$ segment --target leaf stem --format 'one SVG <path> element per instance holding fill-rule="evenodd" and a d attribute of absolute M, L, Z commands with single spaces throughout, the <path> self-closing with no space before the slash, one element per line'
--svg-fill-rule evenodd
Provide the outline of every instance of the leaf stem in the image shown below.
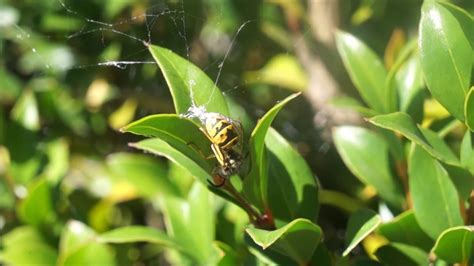
<path fill-rule="evenodd" d="M 224 189 L 232 195 L 241 205 L 247 213 L 252 224 L 255 224 L 257 220 L 258 221 L 260 216 L 254 208 L 248 203 L 246 199 L 242 197 L 242 196 L 234 187 L 231 183 L 230 181 L 229 181 L 225 183 L 224 188 Z"/>

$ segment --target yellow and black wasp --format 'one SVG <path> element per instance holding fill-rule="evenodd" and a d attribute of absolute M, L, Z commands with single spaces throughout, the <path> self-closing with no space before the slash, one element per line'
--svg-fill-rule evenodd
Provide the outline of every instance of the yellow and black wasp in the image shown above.
<path fill-rule="evenodd" d="M 185 117 L 192 118 L 197 117 L 203 126 L 199 128 L 211 142 L 211 148 L 219 164 L 214 168 L 213 175 L 214 182 L 209 182 L 216 187 L 220 187 L 224 185 L 228 177 L 238 172 L 242 164 L 243 138 L 243 132 L 241 123 L 221 114 L 212 112 L 206 112 L 204 107 L 197 107 L 193 106 L 188 111 Z"/>

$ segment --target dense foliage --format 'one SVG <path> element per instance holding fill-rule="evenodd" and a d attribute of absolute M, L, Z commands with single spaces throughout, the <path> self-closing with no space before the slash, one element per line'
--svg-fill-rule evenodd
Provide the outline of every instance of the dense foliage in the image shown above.
<path fill-rule="evenodd" d="M 332 143 L 313 117 L 320 109 L 308 100 L 312 88 L 311 69 L 305 69 L 298 41 L 321 53 L 321 44 L 310 36 L 312 3 L 245 1 L 76 1 L 0 1 L 0 262 L 10 265 L 126 265 L 130 264 L 215 265 L 423 265 L 472 264 L 474 207 L 474 72 L 474 4 L 469 1 L 340 1 L 341 30 L 333 33 L 335 45 L 324 50 L 334 66 L 325 61 L 347 96 L 332 99 L 332 105 L 359 113 L 365 121 L 330 128 Z M 241 170 L 221 187 L 215 187 L 216 152 L 204 133 L 202 121 L 185 116 L 192 105 L 243 123 Z M 291 39 L 300 30 L 307 31 L 301 38 Z"/>

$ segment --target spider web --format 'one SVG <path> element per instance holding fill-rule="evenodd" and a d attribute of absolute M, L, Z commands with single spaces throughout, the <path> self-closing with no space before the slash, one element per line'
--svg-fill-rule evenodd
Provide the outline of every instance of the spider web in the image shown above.
<path fill-rule="evenodd" d="M 177 38 L 182 39 L 182 47 L 167 47 L 191 61 L 191 42 L 187 35 L 187 20 L 191 19 L 200 21 L 204 21 L 206 17 L 197 17 L 186 10 L 186 0 L 181 0 L 172 2 L 160 0 L 150 5 L 140 14 L 127 14 L 114 21 L 104 21 L 91 18 L 76 9 L 73 1 L 61 0 L 56 0 L 58 12 L 82 22 L 83 26 L 77 31 L 72 32 L 60 37 L 60 43 L 67 45 L 77 40 L 92 46 L 102 46 L 104 51 L 112 41 L 120 42 L 135 42 L 142 48 L 129 54 L 122 54 L 118 60 L 99 60 L 90 63 L 76 62 L 72 51 L 68 47 L 57 55 L 63 58 L 59 61 L 51 60 L 48 51 L 36 43 L 35 38 L 52 39 L 58 40 L 57 36 L 47 35 L 40 35 L 33 29 L 24 28 L 20 23 L 11 23 L 9 32 L 14 34 L 17 42 L 28 48 L 37 62 L 43 66 L 44 71 L 35 71 L 34 75 L 39 76 L 44 75 L 53 68 L 59 69 L 64 72 L 105 67 L 113 67 L 122 70 L 136 71 L 129 68 L 138 65 L 157 64 L 148 52 L 147 45 L 152 44 L 159 44 L 159 40 L 155 38 L 154 34 L 160 26 L 164 19 L 171 21 Z M 233 33 L 222 33 L 218 40 L 218 44 L 212 52 L 217 54 L 217 58 L 204 67 L 202 71 L 217 70 L 217 74 L 212 77 L 217 88 L 226 60 L 232 52 L 232 48 L 238 40 L 239 34 L 250 21 L 246 21 Z M 233 87 L 222 92 L 226 94 L 240 87 L 240 82 Z M 211 2 L 217 7 L 225 3 Z M 92 43 L 99 38 L 101 43 Z M 218 16 L 222 17 L 222 8 Z M 183 50 L 182 54 L 175 50 Z M 125 31 L 121 28 L 129 28 Z M 141 34 L 135 33 L 141 30 Z"/>

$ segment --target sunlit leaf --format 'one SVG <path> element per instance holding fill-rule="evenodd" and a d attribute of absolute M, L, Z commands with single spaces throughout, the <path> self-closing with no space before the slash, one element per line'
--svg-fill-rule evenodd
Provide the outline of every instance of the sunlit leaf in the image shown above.
<path fill-rule="evenodd" d="M 458 227 L 450 228 L 443 232 L 438 238 L 434 247 L 433 248 L 433 252 L 440 258 L 450 263 L 465 263 L 467 264 L 473 252 L 474 240 L 474 232 L 470 227 L 466 226 L 462 226 Z"/>
<path fill-rule="evenodd" d="M 308 77 L 295 57 L 287 54 L 281 54 L 273 57 L 262 69 L 245 73 L 244 77 L 245 83 L 264 83 L 289 89 L 295 91 L 301 91 L 306 89 L 308 85 Z"/>
<path fill-rule="evenodd" d="M 203 184 L 208 185 L 207 180 L 211 180 L 211 176 L 209 172 L 202 168 L 202 166 L 192 159 L 175 148 L 173 146 L 162 140 L 157 138 L 152 138 L 150 139 L 144 140 L 137 143 L 129 144 L 132 146 L 139 149 L 158 155 L 163 156 L 176 163 L 182 167 L 186 169 L 198 180 Z"/>
<path fill-rule="evenodd" d="M 72 220 L 67 223 L 61 235 L 60 246 L 60 253 L 57 264 L 58 265 L 115 265 L 115 260 L 111 248 L 104 244 L 97 242 L 97 236 L 95 232 L 86 225 L 78 221 Z"/>
<path fill-rule="evenodd" d="M 182 252 L 191 257 L 197 264 L 211 264 L 220 259 L 217 248 L 213 245 L 214 237 L 214 232 L 215 220 L 213 202 L 213 198 L 206 187 L 200 184 L 195 182 L 188 196 L 187 200 L 171 196 L 162 198 L 162 205 L 166 227 L 171 238 L 182 248 Z"/>
<path fill-rule="evenodd" d="M 108 156 L 106 162 L 110 170 L 119 180 L 123 180 L 132 185 L 139 195 L 146 197 L 151 199 L 160 194 L 165 195 L 178 195 L 178 189 L 167 179 L 167 168 L 164 164 L 157 160 L 148 156 L 128 153 L 117 153 Z"/>
<path fill-rule="evenodd" d="M 456 166 L 460 164 L 457 158 L 446 143 L 435 133 L 431 130 L 422 128 L 416 125 L 408 114 L 400 112 L 372 117 L 368 121 L 380 127 L 392 130 L 400 133 L 410 140 L 418 144 L 430 154 L 436 158 L 448 164 Z"/>
<path fill-rule="evenodd" d="M 448 11 L 444 6 L 433 1 L 427 1 L 423 6 L 420 24 L 419 45 L 420 49 L 421 61 L 425 79 L 429 89 L 434 97 L 454 116 L 463 121 L 465 120 L 464 112 L 463 108 L 466 94 L 469 88 L 469 84 L 471 79 L 471 72 L 473 55 L 473 51 L 469 41 L 463 31 L 461 26 L 453 14 Z"/>
<path fill-rule="evenodd" d="M 166 140 L 170 138 L 176 138 L 185 144 L 189 144 L 189 146 L 198 148 L 197 149 L 202 153 L 207 156 L 212 153 L 209 140 L 199 130 L 199 126 L 191 120 L 182 117 L 178 115 L 170 114 L 159 114 L 155 115 L 151 115 L 135 121 L 121 129 L 122 132 L 127 132 L 148 137 L 157 137 Z"/>
<path fill-rule="evenodd" d="M 420 226 L 432 239 L 436 239 L 445 229 L 463 224 L 463 222 L 459 208 L 459 199 L 457 191 L 446 170 L 438 161 L 434 159 L 423 149 L 417 145 L 413 144 L 410 154 L 408 169 L 409 173 L 409 185 L 413 203 L 414 214 Z"/>
<path fill-rule="evenodd" d="M 40 127 L 38 106 L 36 100 L 34 93 L 30 90 L 24 90 L 21 96 L 16 103 L 12 110 L 11 114 L 11 118 L 21 124 L 25 128 L 33 131 L 37 131 Z"/>
<path fill-rule="evenodd" d="M 390 241 L 415 246 L 421 248 L 426 251 L 430 251 L 433 245 L 433 241 L 420 227 L 418 223 L 415 218 L 413 211 L 410 210 L 403 213 L 396 217 L 392 221 L 383 224 L 378 228 L 377 233 L 381 234 Z"/>
<path fill-rule="evenodd" d="M 403 204 L 404 200 L 403 191 L 401 185 L 391 173 L 389 161 L 389 151 L 388 146 L 384 139 L 375 133 L 363 128 L 349 126 L 337 127 L 333 132 L 333 136 L 336 147 L 344 162 L 354 175 L 362 182 L 367 185 L 373 186 L 380 196 L 382 198 L 395 207 L 400 208 Z"/>
<path fill-rule="evenodd" d="M 163 232 L 154 228 L 145 226 L 129 226 L 125 227 L 122 227 L 103 233 L 98 236 L 98 241 L 104 243 L 115 243 L 119 244 L 122 243 L 143 242 L 147 242 L 174 248 L 178 247 L 176 243 L 171 239 Z"/>
<path fill-rule="evenodd" d="M 39 230 L 29 226 L 21 226 L 14 229 L 6 234 L 2 235 L 2 250 L 0 250 L 0 261 L 8 265 L 56 265 L 57 251 L 53 247 L 49 245 L 45 237 L 41 234 Z"/>
<path fill-rule="evenodd" d="M 50 222 L 53 217 L 54 219 L 54 212 L 52 200 L 51 190 L 48 183 L 46 179 L 41 179 L 34 183 L 29 189 L 27 197 L 22 201 L 18 209 L 19 215 L 26 223 L 37 226 L 44 225 Z"/>
<path fill-rule="evenodd" d="M 464 110 L 466 121 L 465 121 L 467 126 L 468 126 L 471 131 L 474 131 L 474 85 L 469 91 L 466 97 L 464 105 Z"/>
<path fill-rule="evenodd" d="M 289 102 L 299 95 L 301 93 L 297 93 L 289 96 L 274 106 L 259 120 L 250 137 L 250 143 L 251 157 L 253 161 L 251 171 L 244 181 L 243 189 L 245 194 L 253 203 L 262 206 L 268 206 L 267 200 L 268 186 L 268 176 L 267 159 L 265 155 L 265 137 L 272 122 L 280 110 Z"/>
<path fill-rule="evenodd" d="M 372 232 L 381 224 L 381 220 L 380 216 L 373 211 L 369 209 L 362 209 L 351 215 L 348 224 L 345 239 L 345 243 L 346 247 L 343 253 L 343 256 L 347 256 L 351 250 L 352 250 L 367 236 Z"/>
<path fill-rule="evenodd" d="M 127 99 L 122 105 L 109 116 L 108 121 L 111 128 L 116 129 L 116 130 L 121 128 L 131 122 L 135 115 L 138 103 L 135 99 Z"/>
<path fill-rule="evenodd" d="M 357 38 L 346 32 L 338 32 L 336 36 L 336 42 L 339 53 L 350 76 L 353 83 L 366 103 L 372 108 L 379 112 L 388 112 L 388 99 L 384 88 L 385 88 L 384 84 L 387 74 L 387 73 L 381 61 L 373 51 Z"/>
<path fill-rule="evenodd" d="M 309 262 L 313 254 L 322 238 L 322 233 L 320 228 L 309 220 L 303 219 L 297 219 L 277 230 L 270 231 L 254 228 L 249 228 L 245 230 L 253 240 L 257 244 L 264 249 L 270 248 L 285 255 L 290 257 L 294 260 L 301 264 Z"/>
<path fill-rule="evenodd" d="M 193 64 L 169 50 L 155 45 L 150 45 L 148 49 L 158 64 L 165 78 L 173 97 L 176 113 L 183 114 L 187 112 L 189 107 L 194 104 L 199 106 L 204 105 L 208 112 L 216 112 L 228 116 L 229 114 L 226 102 L 220 90 L 205 73 Z"/>

